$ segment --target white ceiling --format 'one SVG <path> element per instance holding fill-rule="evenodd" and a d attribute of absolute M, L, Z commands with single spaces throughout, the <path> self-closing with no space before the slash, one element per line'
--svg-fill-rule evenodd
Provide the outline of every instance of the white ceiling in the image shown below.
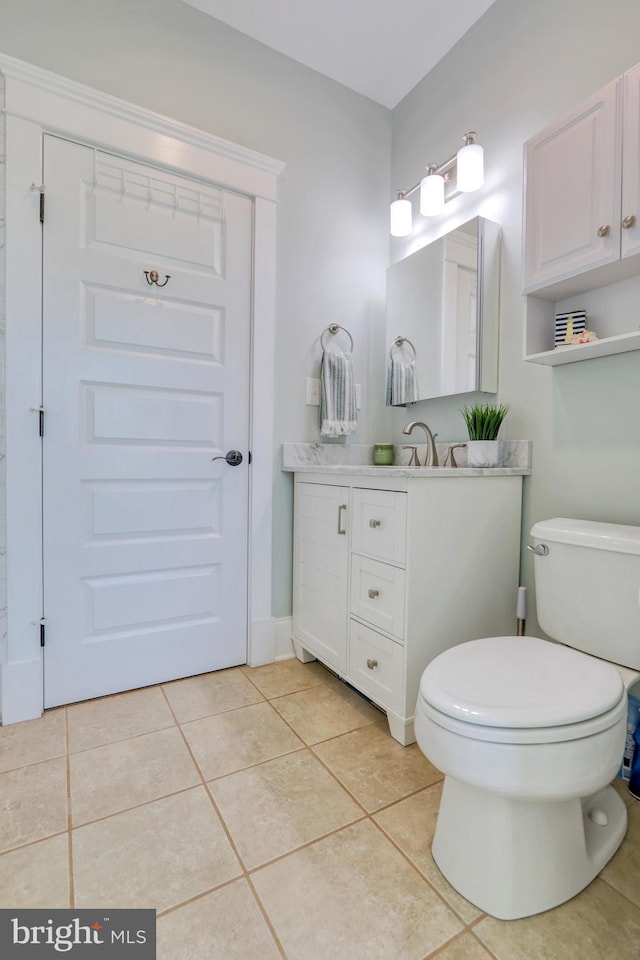
<path fill-rule="evenodd" d="M 262 43 L 374 100 L 391 109 L 424 77 L 488 8 L 495 0 L 184 0 L 189 4 Z"/>

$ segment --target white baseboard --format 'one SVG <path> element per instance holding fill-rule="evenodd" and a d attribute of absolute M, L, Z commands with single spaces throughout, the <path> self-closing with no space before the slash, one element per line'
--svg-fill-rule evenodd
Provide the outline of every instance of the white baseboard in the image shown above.
<path fill-rule="evenodd" d="M 275 661 L 290 659 L 295 656 L 293 645 L 292 636 L 293 626 L 292 617 L 278 618 L 275 622 Z"/>
<path fill-rule="evenodd" d="M 248 646 L 247 661 L 249 666 L 255 667 L 274 662 L 275 658 L 276 639 L 275 618 L 270 617 L 250 621 L 250 633 Z"/>
<path fill-rule="evenodd" d="M 9 662 L 1 667 L 2 701 L 2 725 L 7 725 L 40 717 L 43 711 L 43 686 L 42 663 L 41 657 L 30 660 Z"/>

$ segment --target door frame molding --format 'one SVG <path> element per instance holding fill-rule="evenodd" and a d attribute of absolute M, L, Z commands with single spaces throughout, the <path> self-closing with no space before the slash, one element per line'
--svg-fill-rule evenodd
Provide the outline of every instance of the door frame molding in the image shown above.
<path fill-rule="evenodd" d="M 42 179 L 43 134 L 58 135 L 247 195 L 254 203 L 250 445 L 252 460 L 249 483 L 248 631 L 248 662 L 253 666 L 275 660 L 276 629 L 271 610 L 275 305 L 275 241 L 277 181 L 285 166 L 281 162 L 0 53 L 0 105 L 4 86 L 5 184 L 0 183 L 0 231 L 4 192 L 5 222 L 5 339 L 6 509 L 6 629 L 0 647 L 2 724 L 39 717 L 43 709 L 43 663 L 39 624 L 42 615 L 41 450 L 36 413 L 41 402 L 41 299 L 42 263 L 38 189 Z"/>

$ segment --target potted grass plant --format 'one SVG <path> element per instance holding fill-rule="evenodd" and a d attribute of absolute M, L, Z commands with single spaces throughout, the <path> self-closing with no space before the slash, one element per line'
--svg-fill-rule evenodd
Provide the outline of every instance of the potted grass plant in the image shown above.
<path fill-rule="evenodd" d="M 502 445 L 498 438 L 498 433 L 508 410 L 508 405 L 484 403 L 471 406 L 465 406 L 461 411 L 466 424 L 469 437 L 467 444 L 467 462 L 470 467 L 491 467 L 501 465 L 503 457 Z"/>

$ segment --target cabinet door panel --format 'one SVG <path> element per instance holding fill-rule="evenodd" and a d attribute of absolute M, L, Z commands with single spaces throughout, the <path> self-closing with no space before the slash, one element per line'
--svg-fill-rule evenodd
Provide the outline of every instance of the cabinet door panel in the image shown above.
<path fill-rule="evenodd" d="M 352 549 L 356 552 L 392 562 L 404 564 L 406 552 L 406 494 L 402 492 L 356 488 L 353 491 L 352 516 Z"/>
<path fill-rule="evenodd" d="M 528 292 L 618 259 L 620 255 L 621 122 L 622 78 L 618 78 L 586 101 L 569 116 L 551 125 L 525 144 L 525 227 L 524 290 Z M 609 227 L 605 236 L 598 236 L 601 227 Z"/>
<path fill-rule="evenodd" d="M 640 253 L 640 64 L 624 74 L 623 135 L 621 237 L 621 248 L 622 258 Z M 635 217 L 635 225 L 624 228 L 625 218 Z"/>
<path fill-rule="evenodd" d="M 351 569 L 351 612 L 356 616 L 402 640 L 404 632 L 405 570 L 357 555 L 353 555 Z"/>
<path fill-rule="evenodd" d="M 306 649 L 343 674 L 347 665 L 347 594 L 348 572 L 348 536 L 338 531 L 346 529 L 347 511 L 340 508 L 349 503 L 349 489 L 330 485 L 299 483 L 296 488 L 295 515 L 294 601 L 293 607 L 294 635 Z"/>

